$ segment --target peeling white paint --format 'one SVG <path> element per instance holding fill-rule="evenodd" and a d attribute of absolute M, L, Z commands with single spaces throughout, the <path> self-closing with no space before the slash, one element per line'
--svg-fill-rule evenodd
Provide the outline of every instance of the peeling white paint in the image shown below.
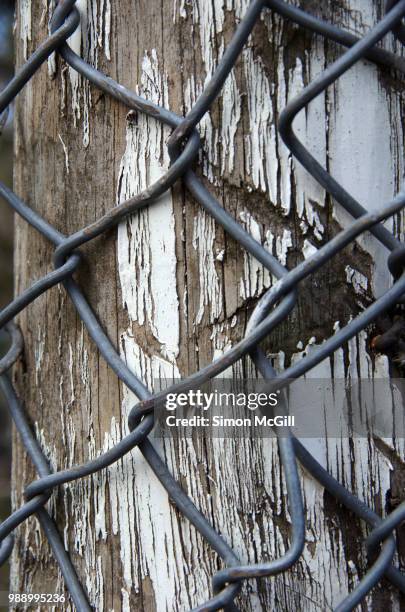
<path fill-rule="evenodd" d="M 306 239 L 305 238 L 302 250 L 304 256 L 304 260 L 309 258 L 316 253 L 318 249 L 308 240 Z"/>
<path fill-rule="evenodd" d="M 202 146 L 199 157 L 199 161 L 202 167 L 203 174 L 208 178 L 211 183 L 218 184 L 219 182 L 216 176 L 215 169 L 219 163 L 218 150 L 219 135 L 213 124 L 210 112 L 207 112 L 201 120 L 199 124 L 199 130 L 202 140 Z M 194 75 L 186 79 L 184 95 L 185 108 L 186 112 L 194 105 L 202 91 L 202 84 L 195 81 Z M 224 142 L 227 142 L 235 132 L 233 127 L 224 128 Z M 228 159 L 228 154 L 224 152 L 224 158 Z M 237 116 L 235 112 L 231 114 L 232 118 Z M 234 100 L 232 104 L 238 104 Z M 232 89 L 229 89 L 230 93 L 232 93 Z M 233 160 L 233 153 L 231 157 Z"/>
<path fill-rule="evenodd" d="M 325 192 L 318 182 L 312 178 L 300 164 L 293 160 L 292 164 L 295 186 L 296 200 L 295 205 L 298 216 L 301 220 L 302 234 L 306 233 L 308 227 L 312 228 L 316 239 L 321 240 L 324 233 L 324 227 L 320 219 L 319 213 L 325 204 Z M 327 141 L 328 119 L 325 115 L 325 95 L 320 93 L 304 112 L 299 113 L 294 122 L 294 129 L 297 135 L 318 161 L 325 167 L 327 156 Z M 307 81 L 312 81 L 323 71 L 325 64 L 322 39 L 314 39 L 314 50 L 309 59 L 307 55 L 308 67 Z M 301 91 L 305 84 L 304 66 L 298 59 L 294 69 L 289 72 L 288 95 L 288 100 L 293 99 Z"/>
<path fill-rule="evenodd" d="M 213 361 L 217 360 L 232 348 L 232 343 L 229 337 L 229 333 L 231 326 L 226 323 L 221 323 L 219 324 L 214 324 L 212 328 L 212 332 L 210 338 L 212 343 L 212 347 Z M 234 369 L 233 367 L 229 367 L 221 373 L 220 378 L 233 378 Z"/>
<path fill-rule="evenodd" d="M 287 262 L 287 256 L 289 249 L 293 246 L 291 232 L 289 229 L 285 228 L 283 231 L 282 235 L 277 237 L 276 242 L 276 255 L 278 259 L 283 266 L 286 266 Z"/>
<path fill-rule="evenodd" d="M 177 8 L 177 0 L 174 0 L 173 11 L 173 23 L 176 23 L 177 14 L 181 19 L 186 19 L 187 17 L 186 4 L 186 0 L 179 0 L 179 5 Z"/>
<path fill-rule="evenodd" d="M 288 228 L 284 228 L 281 234 L 275 237 L 269 229 L 262 238 L 262 230 L 253 215 L 246 211 L 240 212 L 240 218 L 245 228 L 258 243 L 271 253 L 275 250 L 275 255 L 282 265 L 286 265 L 288 251 L 292 246 L 292 237 L 291 232 Z M 264 290 L 270 288 L 274 282 L 272 276 L 269 271 L 252 256 L 246 252 L 244 254 L 244 262 L 243 275 L 240 281 L 240 297 L 244 300 L 254 297 L 258 297 L 262 294 Z"/>
<path fill-rule="evenodd" d="M 36 383 L 39 388 L 39 379 L 42 367 L 42 364 L 44 356 L 45 344 L 45 340 L 43 336 L 41 328 L 38 328 L 38 334 L 37 341 L 35 347 L 35 363 Z"/>
<path fill-rule="evenodd" d="M 368 211 L 375 211 L 390 200 L 398 189 L 402 181 L 402 175 L 398 176 L 403 160 L 399 166 L 396 155 L 392 155 L 393 143 L 403 143 L 402 126 L 392 117 L 391 104 L 395 117 L 396 103 L 400 96 L 393 89 L 389 93 L 381 86 L 378 69 L 370 63 L 363 62 L 357 64 L 341 77 L 334 86 L 333 105 L 330 117 L 330 141 L 329 152 L 331 173 Z M 387 250 L 368 234 L 359 238 L 359 243 L 371 253 L 376 263 L 376 269 L 373 281 L 373 289 L 378 296 L 388 288 L 390 278 L 386 271 Z M 375 9 L 371 3 L 365 3 L 360 0 L 353 0 L 350 6 L 356 7 L 356 11 L 346 12 L 347 26 L 362 34 L 376 21 Z M 332 210 L 341 225 L 346 226 L 352 219 L 338 205 Z M 388 228 L 392 227 L 392 219 L 386 222 Z M 360 22 L 355 18 L 359 13 L 362 17 Z"/>
<path fill-rule="evenodd" d="M 212 324 L 219 317 L 222 311 L 222 283 L 220 282 L 215 263 L 216 258 L 214 250 L 215 234 L 215 221 L 201 209 L 194 220 L 193 245 L 198 254 L 199 268 L 200 292 L 200 300 L 199 307 L 195 322 L 196 325 L 200 324 L 203 318 L 206 306 L 209 308 L 209 319 Z"/>
<path fill-rule="evenodd" d="M 68 151 L 66 145 L 63 140 L 60 134 L 58 134 L 58 137 L 62 145 L 63 150 L 65 158 L 65 165 L 66 173 L 69 174 L 69 160 Z"/>
<path fill-rule="evenodd" d="M 48 31 L 50 34 L 50 21 L 55 9 L 55 0 L 42 0 L 43 7 L 43 11 L 40 22 L 42 26 L 48 22 Z M 47 61 L 48 67 L 48 74 L 51 79 L 55 78 L 57 69 L 56 66 L 56 55 L 54 51 L 49 57 Z"/>
<path fill-rule="evenodd" d="M 120 224 L 118 231 L 118 259 L 123 303 L 128 313 L 130 325 L 121 338 L 122 356 L 130 368 L 152 389 L 154 378 L 179 378 L 176 360 L 179 349 L 179 301 L 177 293 L 175 235 L 172 198 L 169 190 L 159 201 Z M 124 608 L 129 610 L 131 589 L 140 590 L 138 566 L 141 572 L 141 580 L 147 577 L 151 580 L 157 609 L 171 609 L 178 590 L 185 591 L 185 584 L 172 560 L 166 564 L 156 563 L 156 558 L 166 558 L 169 552 L 182 550 L 177 529 L 170 519 L 172 511 L 166 495 L 146 464 L 136 450 L 110 469 L 108 478 L 113 531 L 118 536 L 124 583 L 122 594 Z M 168 131 L 157 122 L 140 114 L 136 125 L 133 119 L 128 123 L 126 149 L 121 163 L 117 201 L 122 202 L 159 178 L 169 166 L 169 160 L 163 142 L 168 138 Z M 168 106 L 167 77 L 160 73 L 156 51 L 152 50 L 143 57 L 140 93 L 159 104 Z M 136 398 L 124 388 L 122 426 L 112 423 L 111 432 L 106 437 L 106 447 L 113 446 L 127 431 L 127 418 Z M 131 322 L 144 326 L 160 345 L 160 356 L 155 353 L 149 357 L 140 346 L 131 328 Z M 142 533 L 142 548 L 137 547 L 138 533 Z"/>
<path fill-rule="evenodd" d="M 20 12 L 20 36 L 23 43 L 23 51 L 24 59 L 27 60 L 28 58 L 28 45 L 31 40 L 32 30 L 32 21 L 31 4 L 31 0 L 20 0 L 19 4 Z"/>
<path fill-rule="evenodd" d="M 82 38 L 86 30 L 87 18 L 87 0 L 78 0 L 76 3 L 76 8 L 80 15 L 80 24 L 79 26 L 67 41 L 69 45 L 77 55 L 82 56 Z M 74 123 L 77 126 L 77 120 L 81 118 L 80 99 L 80 94 L 79 87 L 81 82 L 81 78 L 77 71 L 70 67 L 68 69 L 71 88 L 72 102 L 72 108 Z"/>
<path fill-rule="evenodd" d="M 348 265 L 345 268 L 347 282 L 352 285 L 356 293 L 361 295 L 366 293 L 368 289 L 368 281 L 367 277 L 358 270 L 355 269 Z"/>
<path fill-rule="evenodd" d="M 80 15 L 80 25 L 68 40 L 71 49 L 97 69 L 99 58 L 99 48 L 103 51 L 106 59 L 111 60 L 110 40 L 111 36 L 111 0 L 77 0 L 76 7 Z M 85 148 L 89 145 L 90 131 L 89 120 L 90 110 L 92 103 L 90 85 L 87 79 L 83 79 L 73 68 L 69 67 L 68 72 L 71 91 L 73 120 L 76 127 L 81 119 L 83 134 L 83 144 Z"/>
<path fill-rule="evenodd" d="M 199 26 L 199 30 L 201 50 L 202 57 L 205 65 L 206 73 L 206 83 L 211 79 L 216 65 L 214 54 L 219 40 L 223 45 L 223 40 L 217 36 L 222 32 L 224 20 L 223 0 L 214 0 L 211 2 L 206 2 L 206 0 L 193 0 L 193 20 L 197 22 Z"/>
<path fill-rule="evenodd" d="M 248 47 L 242 52 L 246 82 L 247 101 L 249 113 L 249 131 L 246 137 L 247 150 L 246 163 L 246 171 L 251 177 L 255 187 L 268 194 L 271 203 L 276 201 L 276 191 L 278 166 L 276 146 L 276 131 L 272 108 L 272 87 L 264 69 L 262 59 L 254 57 L 253 50 Z M 288 214 L 289 204 L 284 211 Z"/>
<path fill-rule="evenodd" d="M 234 71 L 232 70 L 224 85 L 222 96 L 222 110 L 221 133 L 222 159 L 221 157 L 221 172 L 224 173 L 226 168 L 231 175 L 234 169 L 235 155 L 235 138 L 238 126 L 241 116 L 241 100 L 240 93 L 237 86 Z"/>
<path fill-rule="evenodd" d="M 248 253 L 244 252 L 244 264 L 243 275 L 240 281 L 240 295 L 243 300 L 261 295 L 263 291 L 271 286 L 272 282 L 271 276 L 267 269 Z M 240 218 L 249 234 L 260 244 L 263 244 L 261 228 L 252 215 L 246 211 L 240 212 Z M 263 246 L 271 252 L 273 248 L 273 244 L 274 238 L 270 231 L 268 232 Z"/>
<path fill-rule="evenodd" d="M 149 327 L 157 341 L 161 344 L 162 353 L 170 362 L 176 358 L 179 348 L 179 324 L 178 315 L 179 301 L 176 289 L 176 263 L 174 218 L 171 194 L 169 190 L 157 202 L 120 224 L 118 231 L 118 258 L 123 304 L 127 309 L 130 320 Z M 161 161 L 162 139 L 167 137 L 167 131 L 156 121 L 140 114 L 136 125 L 132 120 L 127 125 L 126 148 L 119 173 L 118 201 L 122 202 L 140 192 L 163 175 L 169 163 L 167 151 Z M 151 100 L 162 105 L 167 104 L 167 81 L 159 75 L 156 51 L 152 50 L 151 55 L 145 55 L 142 65 L 141 87 Z M 177 321 L 173 319 L 177 312 Z"/>
<path fill-rule="evenodd" d="M 73 365 L 73 349 L 71 344 L 69 342 L 69 364 L 70 382 L 71 390 L 70 405 L 73 405 L 75 401 L 75 389 L 73 373 L 74 372 Z"/>
<path fill-rule="evenodd" d="M 304 550 L 303 561 L 311 575 L 318 577 L 310 585 L 306 592 L 310 601 L 314 601 L 323 609 L 333 609 L 344 593 L 351 589 L 346 572 L 345 549 L 340 532 L 333 536 L 328 524 L 322 518 L 324 510 L 323 488 L 310 477 L 304 476 L 302 481 L 305 505 L 307 509 L 307 527 L 306 542 L 313 542 L 313 548 Z M 368 440 L 355 437 L 351 439 L 352 447 L 350 448 L 348 435 L 338 439 L 332 435 L 326 438 L 302 439 L 303 443 L 315 456 L 336 478 L 373 507 L 373 501 L 377 495 L 384 500 L 386 492 L 390 486 L 389 474 L 392 467 L 374 446 L 370 446 Z M 368 379 L 373 376 L 370 358 L 367 353 L 367 334 L 362 331 L 358 338 L 349 341 L 349 367 L 346 373 L 339 369 L 343 363 L 343 348 L 334 353 L 334 370 L 335 378 L 345 378 L 349 381 L 356 382 L 359 376 Z M 331 379 L 330 361 L 326 359 L 306 374 L 306 378 Z M 303 350 L 292 357 L 293 364 L 312 351 L 317 350 L 316 339 L 312 336 Z M 293 386 L 290 390 L 291 405 L 293 410 L 294 403 Z M 339 322 L 335 322 L 335 331 L 339 330 Z M 352 571 L 356 574 L 356 566 L 352 563 Z M 387 377 L 387 370 L 381 374 Z M 301 342 L 297 348 L 303 348 Z M 389 404 L 386 413 L 390 413 Z"/>
<path fill-rule="evenodd" d="M 99 12 L 98 35 L 98 44 L 99 48 L 103 49 L 106 57 L 109 61 L 111 58 L 110 44 L 111 28 L 111 0 L 101 0 Z"/>

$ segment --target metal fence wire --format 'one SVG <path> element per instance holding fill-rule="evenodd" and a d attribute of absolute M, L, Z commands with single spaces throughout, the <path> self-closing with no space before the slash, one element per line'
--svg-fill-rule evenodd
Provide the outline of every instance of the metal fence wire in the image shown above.
<path fill-rule="evenodd" d="M 401 193 L 377 212 L 370 214 L 318 163 L 294 133 L 292 125 L 295 115 L 362 58 L 405 74 L 405 59 L 376 46 L 390 30 L 401 43 L 405 43 L 405 0 L 387 0 L 385 16 L 362 38 L 320 20 L 282 0 L 252 0 L 212 78 L 186 117 L 181 117 L 138 96 L 91 66 L 73 52 L 66 41 L 79 25 L 80 19 L 74 0 L 61 0 L 57 5 L 50 24 L 50 34 L 21 68 L 0 95 L 0 112 L 5 113 L 10 103 L 54 50 L 75 70 L 102 91 L 134 110 L 144 113 L 174 129 L 168 143 L 171 164 L 164 176 L 134 197 L 115 207 L 95 222 L 69 236 L 63 235 L 0 182 L 0 194 L 12 209 L 54 245 L 54 270 L 33 284 L 0 313 L 0 329 L 5 328 L 10 337 L 10 349 L 0 361 L 0 384 L 10 412 L 23 444 L 36 469 L 38 478 L 25 488 L 25 503 L 0 524 L 0 565 L 7 560 L 13 548 L 13 530 L 30 516 L 36 515 L 53 550 L 72 600 L 78 611 L 91 610 L 91 605 L 77 575 L 54 521 L 45 507 L 54 488 L 106 468 L 137 446 L 178 509 L 195 527 L 223 561 L 224 568 L 213 576 L 211 598 L 197 607 L 197 611 L 238 610 L 235 601 L 243 581 L 268 577 L 287 570 L 298 560 L 304 547 L 305 519 L 297 467 L 297 459 L 337 501 L 369 525 L 370 531 L 364 545 L 370 560 L 368 569 L 355 587 L 336 608 L 339 612 L 353 610 L 384 576 L 405 595 L 405 577 L 392 562 L 396 551 L 395 530 L 405 517 L 405 501 L 383 519 L 330 475 L 290 432 L 277 437 L 287 489 L 291 528 L 288 551 L 281 557 L 265 563 L 244 565 L 222 537 L 199 511 L 172 476 L 148 438 L 154 424 L 153 408 L 163 401 L 167 393 L 186 391 L 213 378 L 245 355 L 250 355 L 266 382 L 266 393 L 285 387 L 289 380 L 303 375 L 394 305 L 405 295 L 405 247 L 380 223 L 401 211 L 405 204 L 405 194 Z M 81 261 L 80 246 L 115 226 L 127 216 L 154 202 L 180 178 L 196 200 L 228 233 L 279 280 L 259 301 L 250 319 L 245 337 L 231 348 L 224 356 L 166 390 L 153 395 L 128 368 L 107 336 L 73 276 Z M 355 220 L 310 257 L 289 271 L 242 228 L 221 206 L 192 170 L 201 146 L 197 126 L 216 98 L 263 10 L 273 11 L 304 28 L 348 47 L 344 54 L 307 86 L 281 113 L 278 128 L 282 138 L 292 154 L 319 183 Z M 37 439 L 31 429 L 27 415 L 17 396 L 8 372 L 23 351 L 23 337 L 13 318 L 39 296 L 58 283 L 62 283 L 96 346 L 119 378 L 141 401 L 131 409 L 129 420 L 130 433 L 112 448 L 92 461 L 58 472 L 52 472 Z M 395 282 L 387 292 L 313 352 L 278 375 L 259 346 L 261 341 L 287 317 L 296 304 L 299 283 L 317 270 L 364 231 L 370 231 L 390 252 L 387 264 Z"/>

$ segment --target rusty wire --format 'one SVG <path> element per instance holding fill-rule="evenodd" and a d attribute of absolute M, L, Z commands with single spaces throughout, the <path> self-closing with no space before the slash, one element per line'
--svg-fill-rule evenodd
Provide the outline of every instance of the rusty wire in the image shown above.
<path fill-rule="evenodd" d="M 163 401 L 167 393 L 187 390 L 216 376 L 245 355 L 250 355 L 265 380 L 268 390 L 280 389 L 292 379 L 303 375 L 403 298 L 405 294 L 405 247 L 380 223 L 401 211 L 405 204 L 405 194 L 401 193 L 375 213 L 368 213 L 312 156 L 294 134 L 292 126 L 295 115 L 362 58 L 405 74 L 405 59 L 375 46 L 391 30 L 401 43 L 405 43 L 405 26 L 401 23 L 405 12 L 405 0 L 387 0 L 385 17 L 361 39 L 321 20 L 282 0 L 252 0 L 210 82 L 186 117 L 181 117 L 142 98 L 92 67 L 70 49 L 66 41 L 81 22 L 74 0 L 59 0 L 51 22 L 51 34 L 22 67 L 0 95 L 0 113 L 6 112 L 7 107 L 53 51 L 59 53 L 68 64 L 96 87 L 133 110 L 142 112 L 174 129 L 168 143 L 171 165 L 163 177 L 136 196 L 113 208 L 99 220 L 69 236 L 64 236 L 0 182 L 0 195 L 16 212 L 55 246 L 54 270 L 33 284 L 0 313 L 0 329 L 6 329 L 11 339 L 9 351 L 0 361 L 0 385 L 23 445 L 35 467 L 38 478 L 25 488 L 26 502 L 0 524 L 0 565 L 6 561 L 13 549 L 13 530 L 30 516 L 36 514 L 55 555 L 73 602 L 79 611 L 90 610 L 91 606 L 52 518 L 45 507 L 54 488 L 106 468 L 137 446 L 180 512 L 190 521 L 223 560 L 224 568 L 213 577 L 213 593 L 210 600 L 198 606 L 195 610 L 238 610 L 235 601 L 244 580 L 268 577 L 287 570 L 298 560 L 304 547 L 305 519 L 297 467 L 297 459 L 337 501 L 368 524 L 371 529 L 365 544 L 367 554 L 374 560 L 355 588 L 336 608 L 339 612 L 351 610 L 366 596 L 384 575 L 405 594 L 405 576 L 392 564 L 396 549 L 395 530 L 405 517 L 405 503 L 383 519 L 329 474 L 292 434 L 277 437 L 287 489 L 291 528 L 289 549 L 282 557 L 267 563 L 245 565 L 199 511 L 171 474 L 148 438 L 154 424 L 153 409 Z M 149 205 L 181 179 L 199 204 L 245 249 L 279 280 L 258 302 L 250 319 L 245 337 L 221 358 L 155 396 L 128 368 L 107 336 L 73 276 L 81 261 L 79 247 L 115 226 L 128 215 Z M 352 224 L 327 243 L 312 256 L 289 271 L 242 228 L 222 207 L 192 170 L 201 146 L 197 126 L 216 98 L 262 12 L 269 9 L 307 29 L 349 48 L 339 59 L 329 66 L 292 101 L 281 114 L 278 127 L 282 138 L 292 154 L 341 206 L 355 218 Z M 23 351 L 23 337 L 13 318 L 39 296 L 57 283 L 62 283 L 96 346 L 122 382 L 141 400 L 131 411 L 129 419 L 130 433 L 112 448 L 92 461 L 53 473 L 29 424 L 29 419 L 15 391 L 8 372 Z M 365 231 L 370 231 L 391 252 L 388 262 L 395 283 L 386 293 L 312 353 L 278 375 L 258 344 L 289 315 L 296 303 L 299 283 L 317 270 Z"/>

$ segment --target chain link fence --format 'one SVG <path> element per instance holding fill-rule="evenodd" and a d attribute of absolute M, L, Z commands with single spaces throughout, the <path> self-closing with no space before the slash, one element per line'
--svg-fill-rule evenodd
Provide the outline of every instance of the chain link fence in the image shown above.
<path fill-rule="evenodd" d="M 266 578 L 290 569 L 301 555 L 305 541 L 305 518 L 297 466 L 298 460 L 335 499 L 369 525 L 369 534 L 364 544 L 370 562 L 368 569 L 356 586 L 336 608 L 340 612 L 351 610 L 363 600 L 383 576 L 405 595 L 405 577 L 393 563 L 396 550 L 395 530 L 405 517 L 405 502 L 383 519 L 330 475 L 291 433 L 278 436 L 279 451 L 287 488 L 291 529 L 288 548 L 284 555 L 269 562 L 245 565 L 200 512 L 172 476 L 148 438 L 154 426 L 154 408 L 161 405 L 167 394 L 190 390 L 218 375 L 245 355 L 250 355 L 266 382 L 263 390 L 269 393 L 287 386 L 289 380 L 302 376 L 402 299 L 405 292 L 405 248 L 381 223 L 399 213 L 405 205 L 405 194 L 401 193 L 377 212 L 369 213 L 319 164 L 295 134 L 292 125 L 295 116 L 362 58 L 405 74 L 405 59 L 380 48 L 377 43 L 390 31 L 405 44 L 405 27 L 401 21 L 405 13 L 405 0 L 387 0 L 385 16 L 362 38 L 322 21 L 297 7 L 280 0 L 252 0 L 212 78 L 186 117 L 181 117 L 139 96 L 98 71 L 73 52 L 66 41 L 81 23 L 74 0 L 61 0 L 56 7 L 50 26 L 50 34 L 21 68 L 0 95 L 0 110 L 4 115 L 13 99 L 53 52 L 60 54 L 67 64 L 103 92 L 131 109 L 148 115 L 174 129 L 167 145 L 172 163 L 164 176 L 134 197 L 115 207 L 95 222 L 67 237 L 59 232 L 1 182 L 0 194 L 12 209 L 54 245 L 54 270 L 33 284 L 0 312 L 0 329 L 6 329 L 10 338 L 10 348 L 0 361 L 1 387 L 20 438 L 37 472 L 38 478 L 25 488 L 25 503 L 0 524 L 0 564 L 5 563 L 13 549 L 13 530 L 31 515 L 36 514 L 58 562 L 73 603 L 79 611 L 91 610 L 91 606 L 53 519 L 45 508 L 53 489 L 106 468 L 137 446 L 178 509 L 194 526 L 223 561 L 223 568 L 212 578 L 212 597 L 194 610 L 237 610 L 235 600 L 244 581 Z M 129 370 L 110 341 L 73 276 L 82 261 L 79 247 L 115 226 L 127 216 L 153 203 L 180 179 L 198 203 L 235 240 L 278 280 L 259 301 L 250 319 L 245 336 L 221 358 L 161 392 L 152 395 L 143 382 Z M 194 170 L 201 143 L 197 126 L 218 95 L 261 14 L 265 10 L 273 11 L 303 27 L 349 48 L 345 53 L 314 80 L 281 112 L 278 125 L 280 135 L 293 156 L 354 219 L 352 223 L 305 261 L 289 271 L 230 216 L 201 182 Z M 53 473 L 30 426 L 28 417 L 16 394 L 9 372 L 23 351 L 23 338 L 14 318 L 36 298 L 58 283 L 63 284 L 88 332 L 106 361 L 120 379 L 141 401 L 131 409 L 129 420 L 130 433 L 112 448 L 92 461 Z M 300 282 L 320 268 L 365 231 L 369 231 L 391 252 L 387 263 L 394 282 L 387 292 L 314 351 L 282 372 L 277 374 L 259 345 L 289 314 L 295 306 Z"/>

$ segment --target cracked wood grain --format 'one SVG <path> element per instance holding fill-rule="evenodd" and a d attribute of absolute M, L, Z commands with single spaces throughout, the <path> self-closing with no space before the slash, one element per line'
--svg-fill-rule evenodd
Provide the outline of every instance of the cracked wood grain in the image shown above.
<path fill-rule="evenodd" d="M 100 320 L 130 367 L 150 385 L 157 376 L 185 376 L 218 356 L 242 336 L 254 304 L 274 280 L 202 212 L 179 183 L 157 203 L 83 248 L 86 259 L 77 276 Z M 278 115 L 288 100 L 342 51 L 336 46 L 302 32 L 267 11 L 257 25 L 218 100 L 199 125 L 204 140 L 199 167 L 204 180 L 226 209 L 289 267 L 322 245 L 346 220 L 323 190 L 293 161 L 274 129 Z M 18 194 L 62 231 L 70 234 L 157 178 L 168 165 L 166 128 L 117 104 L 95 90 L 57 59 L 53 81 L 45 68 L 26 86 L 16 108 L 15 185 Z M 219 565 L 216 556 L 175 509 L 136 450 L 104 472 L 62 488 L 51 498 L 51 506 L 93 605 L 98 610 L 182 611 L 204 601 L 211 591 L 210 578 Z M 182 114 L 187 112 L 207 82 L 247 5 L 247 0 L 135 0 L 79 0 L 83 31 L 75 34 L 71 43 L 92 63 L 122 83 Z M 98 455 L 126 434 L 126 418 L 135 398 L 119 384 L 94 347 L 63 290 L 54 287 L 19 316 L 27 344 L 17 380 L 39 438 L 53 466 L 59 470 Z M 175 440 L 155 443 L 175 476 L 244 562 L 276 558 L 287 548 L 290 521 L 277 447 L 273 440 Z M 403 172 L 402 91 L 387 86 L 382 72 L 362 62 L 297 118 L 297 131 L 321 162 L 371 210 L 394 194 Z M 302 471 L 302 484 L 307 517 L 307 544 L 301 560 L 291 572 L 244 586 L 239 603 L 242 611 L 332 609 L 357 580 L 365 566 L 365 554 L 358 543 L 365 528 L 329 499 L 322 487 Z M 358 242 L 303 285 L 297 309 L 265 343 L 278 368 L 298 359 L 345 323 L 384 287 L 382 252 L 372 240 Z M 305 440 L 322 464 L 381 513 L 388 489 L 400 490 L 399 479 L 393 479 L 394 457 L 403 457 L 403 441 L 388 441 L 384 447 L 371 441 Z M 11 588 L 17 592 L 52 592 L 64 586 L 35 518 L 21 525 L 12 561 Z M 367 351 L 367 333 L 363 333 L 310 374 L 318 378 L 388 375 L 385 358 L 371 359 Z M 51 268 L 52 249 L 19 219 L 16 223 L 17 292 Z M 375 22 L 383 5 L 366 0 L 309 4 L 311 9 L 361 35 Z M 46 36 L 44 13 L 51 10 L 51 2 L 19 0 L 17 15 L 17 63 Z M 35 475 L 16 439 L 13 458 L 14 506 L 21 502 L 22 486 Z M 399 610 L 398 597 L 384 585 L 368 597 L 362 609 Z M 369 127 L 348 157 L 353 127 L 360 120 Z M 254 376 L 253 365 L 246 359 L 227 375 Z M 359 82 L 368 92 L 358 104 L 355 97 Z"/>

